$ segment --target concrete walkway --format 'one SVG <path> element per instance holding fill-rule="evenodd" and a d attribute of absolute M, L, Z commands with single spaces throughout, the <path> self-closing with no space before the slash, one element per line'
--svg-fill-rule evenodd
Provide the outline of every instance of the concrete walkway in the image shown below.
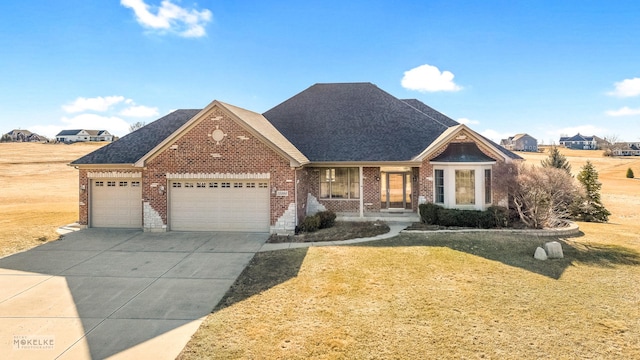
<path fill-rule="evenodd" d="M 88 229 L 67 234 L 63 239 L 0 259 L 0 358 L 5 359 L 99 359 L 111 357 L 117 359 L 175 359 L 204 319 L 212 310 L 267 239 L 269 234 L 231 233 L 144 233 L 138 230 Z"/>
<path fill-rule="evenodd" d="M 337 241 L 313 242 L 299 243 L 301 242 L 277 243 L 266 243 L 260 248 L 259 252 L 271 251 L 295 248 L 319 246 L 326 246 L 345 245 L 365 242 L 385 239 L 397 236 L 400 232 L 412 224 L 411 222 L 389 222 L 390 231 L 387 233 L 372 237 L 361 238 Z"/>

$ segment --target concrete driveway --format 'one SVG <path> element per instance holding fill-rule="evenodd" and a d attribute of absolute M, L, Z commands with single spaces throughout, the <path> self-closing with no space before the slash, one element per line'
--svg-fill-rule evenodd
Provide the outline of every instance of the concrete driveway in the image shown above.
<path fill-rule="evenodd" d="M 37 359 L 86 359 L 91 358 L 174 359 L 197 329 L 202 321 L 220 300 L 254 255 L 268 239 L 268 233 L 188 233 L 184 232 L 146 233 L 136 230 L 88 229 L 66 235 L 63 239 L 17 254 L 0 259 L 0 352 L 2 358 Z"/>

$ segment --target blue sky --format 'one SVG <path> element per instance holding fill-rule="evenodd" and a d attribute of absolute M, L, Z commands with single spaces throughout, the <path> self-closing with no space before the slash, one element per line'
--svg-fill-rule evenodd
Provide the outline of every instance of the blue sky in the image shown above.
<path fill-rule="evenodd" d="M 497 141 L 506 136 L 526 132 L 548 145 L 562 134 L 615 136 L 624 141 L 640 141 L 640 1 L 401 1 L 295 1 L 87 0 L 45 1 L 20 0 L 0 2 L 0 133 L 22 127 L 51 137 L 64 128 L 106 129 L 119 136 L 128 133 L 128 124 L 140 121 L 149 122 L 179 108 L 202 108 L 215 99 L 261 113 L 317 82 L 371 82 L 398 98 L 416 98 Z"/>

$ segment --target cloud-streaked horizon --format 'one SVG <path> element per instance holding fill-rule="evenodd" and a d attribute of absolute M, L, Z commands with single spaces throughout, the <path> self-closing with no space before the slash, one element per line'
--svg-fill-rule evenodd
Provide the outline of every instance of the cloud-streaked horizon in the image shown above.
<path fill-rule="evenodd" d="M 627 106 L 625 106 L 617 110 L 610 110 L 605 112 L 607 116 L 616 117 L 627 116 L 640 115 L 640 108 L 631 108 Z"/>
<path fill-rule="evenodd" d="M 63 130 L 78 129 L 101 130 L 107 130 L 112 134 L 118 136 L 126 135 L 129 131 L 129 123 L 117 116 L 106 116 L 95 114 L 85 113 L 70 117 L 62 117 L 59 124 L 51 125 L 37 125 L 29 127 L 29 130 L 49 138 L 55 138 L 56 134 Z"/>
<path fill-rule="evenodd" d="M 476 120 L 474 120 L 466 118 L 459 118 L 457 121 L 458 123 L 468 125 L 475 125 L 480 124 L 480 121 Z"/>
<path fill-rule="evenodd" d="M 494 129 L 487 129 L 483 131 L 480 131 L 480 134 L 488 138 L 497 143 L 500 143 L 501 140 L 515 135 L 515 133 L 506 132 L 493 130 Z"/>
<path fill-rule="evenodd" d="M 179 6 L 173 3 L 169 0 L 163 0 L 160 6 L 152 6 L 147 4 L 142 0 L 121 0 L 121 5 L 133 10 L 139 24 L 148 29 L 153 30 L 161 34 L 170 33 L 174 33 L 181 37 L 194 38 L 206 36 L 205 26 L 212 20 L 212 14 L 210 10 L 206 9 L 200 11 L 193 9 L 187 9 Z"/>
<path fill-rule="evenodd" d="M 112 106 L 126 100 L 123 96 L 108 96 L 104 97 L 98 96 L 99 97 L 89 98 L 79 97 L 71 103 L 66 105 L 62 106 L 63 110 L 68 113 L 76 113 L 85 111 L 89 110 L 93 111 L 102 112 L 106 111 Z"/>
<path fill-rule="evenodd" d="M 131 106 L 119 112 L 119 115 L 127 117 L 150 117 L 159 115 L 158 107 L 149 107 L 142 105 L 138 106 Z"/>
<path fill-rule="evenodd" d="M 142 105 L 137 105 L 133 99 L 118 95 L 100 96 L 90 98 L 84 97 L 79 97 L 67 104 L 62 106 L 63 111 L 74 116 L 62 116 L 57 122 L 47 125 L 35 125 L 27 127 L 31 131 L 52 138 L 62 130 L 76 129 L 107 130 L 112 134 L 118 136 L 125 136 L 129 131 L 129 125 L 136 122 L 141 118 L 156 118 L 160 113 L 158 108 Z M 128 122 L 126 118 L 130 118 Z"/>
<path fill-rule="evenodd" d="M 560 136 L 573 136 L 579 133 L 579 134 L 587 136 L 594 136 L 604 137 L 608 133 L 608 129 L 589 124 L 584 125 L 574 126 L 547 130 L 546 133 L 547 136 L 552 136 L 555 140 L 553 141 L 559 141 Z"/>

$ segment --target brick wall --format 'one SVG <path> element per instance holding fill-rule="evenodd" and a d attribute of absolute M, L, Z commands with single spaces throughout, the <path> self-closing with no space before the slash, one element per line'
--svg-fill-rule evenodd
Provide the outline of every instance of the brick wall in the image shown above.
<path fill-rule="evenodd" d="M 151 214 L 142 218 L 149 220 L 152 212 L 155 219 L 153 224 L 142 224 L 146 229 L 153 230 L 158 227 L 156 223 L 158 214 L 162 220 L 162 225 L 166 226 L 168 217 L 168 200 L 169 184 L 166 173 L 177 174 L 269 174 L 270 202 L 270 225 L 275 225 L 288 209 L 291 214 L 290 204 L 295 204 L 295 171 L 290 165 L 289 161 L 266 145 L 235 121 L 222 110 L 216 107 L 188 129 L 178 139 L 147 161 L 146 166 L 142 171 L 142 194 L 143 208 Z M 89 212 L 88 191 L 80 193 L 80 211 L 80 224 L 88 225 Z M 88 172 L 106 171 L 121 171 L 112 169 L 81 169 L 79 173 L 80 183 L 89 189 Z M 216 134 L 225 134 L 218 142 L 213 135 L 215 130 L 220 130 Z M 289 192 L 286 196 L 276 196 L 280 190 Z M 164 191 L 159 190 L 164 186 Z"/>
<path fill-rule="evenodd" d="M 364 189 L 363 193 L 364 199 L 364 212 L 380 212 L 381 208 L 381 192 L 380 185 L 381 187 L 380 177 L 381 175 L 379 167 L 364 167 L 363 169 Z"/>
<path fill-rule="evenodd" d="M 295 200 L 295 170 L 291 168 L 289 161 L 270 148 L 237 123 L 223 111 L 214 107 L 209 113 L 187 130 L 184 134 L 153 158 L 147 161 L 146 168 L 143 177 L 143 198 L 159 214 L 167 225 L 167 192 L 161 193 L 150 186 L 155 183 L 165 186 L 168 190 L 167 173 L 178 174 L 205 174 L 220 173 L 241 174 L 270 173 L 270 224 L 273 226 Z M 218 142 L 214 133 L 217 129 L 225 135 Z M 275 196 L 279 190 L 288 191 L 288 196 Z"/>
<path fill-rule="evenodd" d="M 167 201 L 169 186 L 166 174 L 209 174 L 216 173 L 245 174 L 270 173 L 270 223 L 273 227 L 286 213 L 287 218 L 292 213 L 291 204 L 295 204 L 297 178 L 297 210 L 294 206 L 293 213 L 297 212 L 298 220 L 302 220 L 306 211 L 307 194 L 313 194 L 327 209 L 337 212 L 359 212 L 360 199 L 339 200 L 319 199 L 319 180 L 320 168 L 304 168 L 296 170 L 291 168 L 289 161 L 267 146 L 236 122 L 221 109 L 214 108 L 165 149 L 147 161 L 146 167 L 142 172 L 142 194 L 145 207 L 154 217 L 154 224 L 143 224 L 157 226 L 158 215 L 163 225 L 167 225 L 168 214 Z M 412 197 L 413 211 L 417 210 L 419 196 L 424 196 L 427 202 L 433 202 L 433 181 L 426 178 L 433 178 L 433 167 L 429 160 L 439 155 L 447 148 L 444 144 L 419 166 L 412 168 Z M 362 196 L 366 212 L 377 212 L 381 211 L 380 185 L 380 167 L 364 167 Z M 88 172 L 139 171 L 128 169 L 81 169 L 79 175 L 81 188 L 85 186 L 85 191 L 80 190 L 80 224 L 89 225 L 89 180 L 87 176 Z M 479 150 L 493 158 L 492 152 L 486 147 L 478 143 Z M 493 203 L 497 203 L 505 196 L 493 193 Z M 288 191 L 287 196 L 276 196 L 278 190 Z M 216 135 L 225 134 L 219 139 L 213 135 L 216 130 Z M 467 139 L 454 141 L 472 141 L 467 133 Z M 162 185 L 166 191 L 158 191 Z"/>
<path fill-rule="evenodd" d="M 320 173 L 323 168 L 305 168 L 298 171 L 299 188 L 298 189 L 298 198 L 300 202 L 298 206 L 300 216 L 305 213 L 306 205 L 304 203 L 309 193 L 318 199 L 319 202 L 329 210 L 336 212 L 359 212 L 360 199 L 320 199 L 319 196 Z M 381 207 L 380 200 L 380 167 L 363 167 L 363 191 L 362 195 L 365 206 L 364 212 L 379 212 Z"/>
<path fill-rule="evenodd" d="M 299 199 L 306 198 L 306 194 L 309 193 L 318 198 L 319 202 L 329 210 L 336 212 L 359 212 L 360 199 L 319 199 L 319 175 L 322 168 L 305 168 L 299 171 L 298 179 L 301 183 L 306 182 L 305 187 L 299 186 Z M 380 179 L 381 175 L 380 167 L 363 167 L 363 194 L 364 212 L 368 213 L 381 212 L 381 183 Z M 419 180 L 420 168 L 416 167 L 412 169 L 412 174 L 411 178 L 413 191 L 411 197 L 413 210 L 417 210 L 417 202 L 419 194 Z M 299 204 L 299 210 L 303 209 Z"/>
<path fill-rule="evenodd" d="M 89 212 L 89 198 L 90 184 L 87 175 L 88 170 L 80 169 L 79 172 L 79 183 L 80 189 L 84 186 L 84 190 L 79 190 L 79 216 L 78 223 L 83 226 L 88 226 Z"/>

